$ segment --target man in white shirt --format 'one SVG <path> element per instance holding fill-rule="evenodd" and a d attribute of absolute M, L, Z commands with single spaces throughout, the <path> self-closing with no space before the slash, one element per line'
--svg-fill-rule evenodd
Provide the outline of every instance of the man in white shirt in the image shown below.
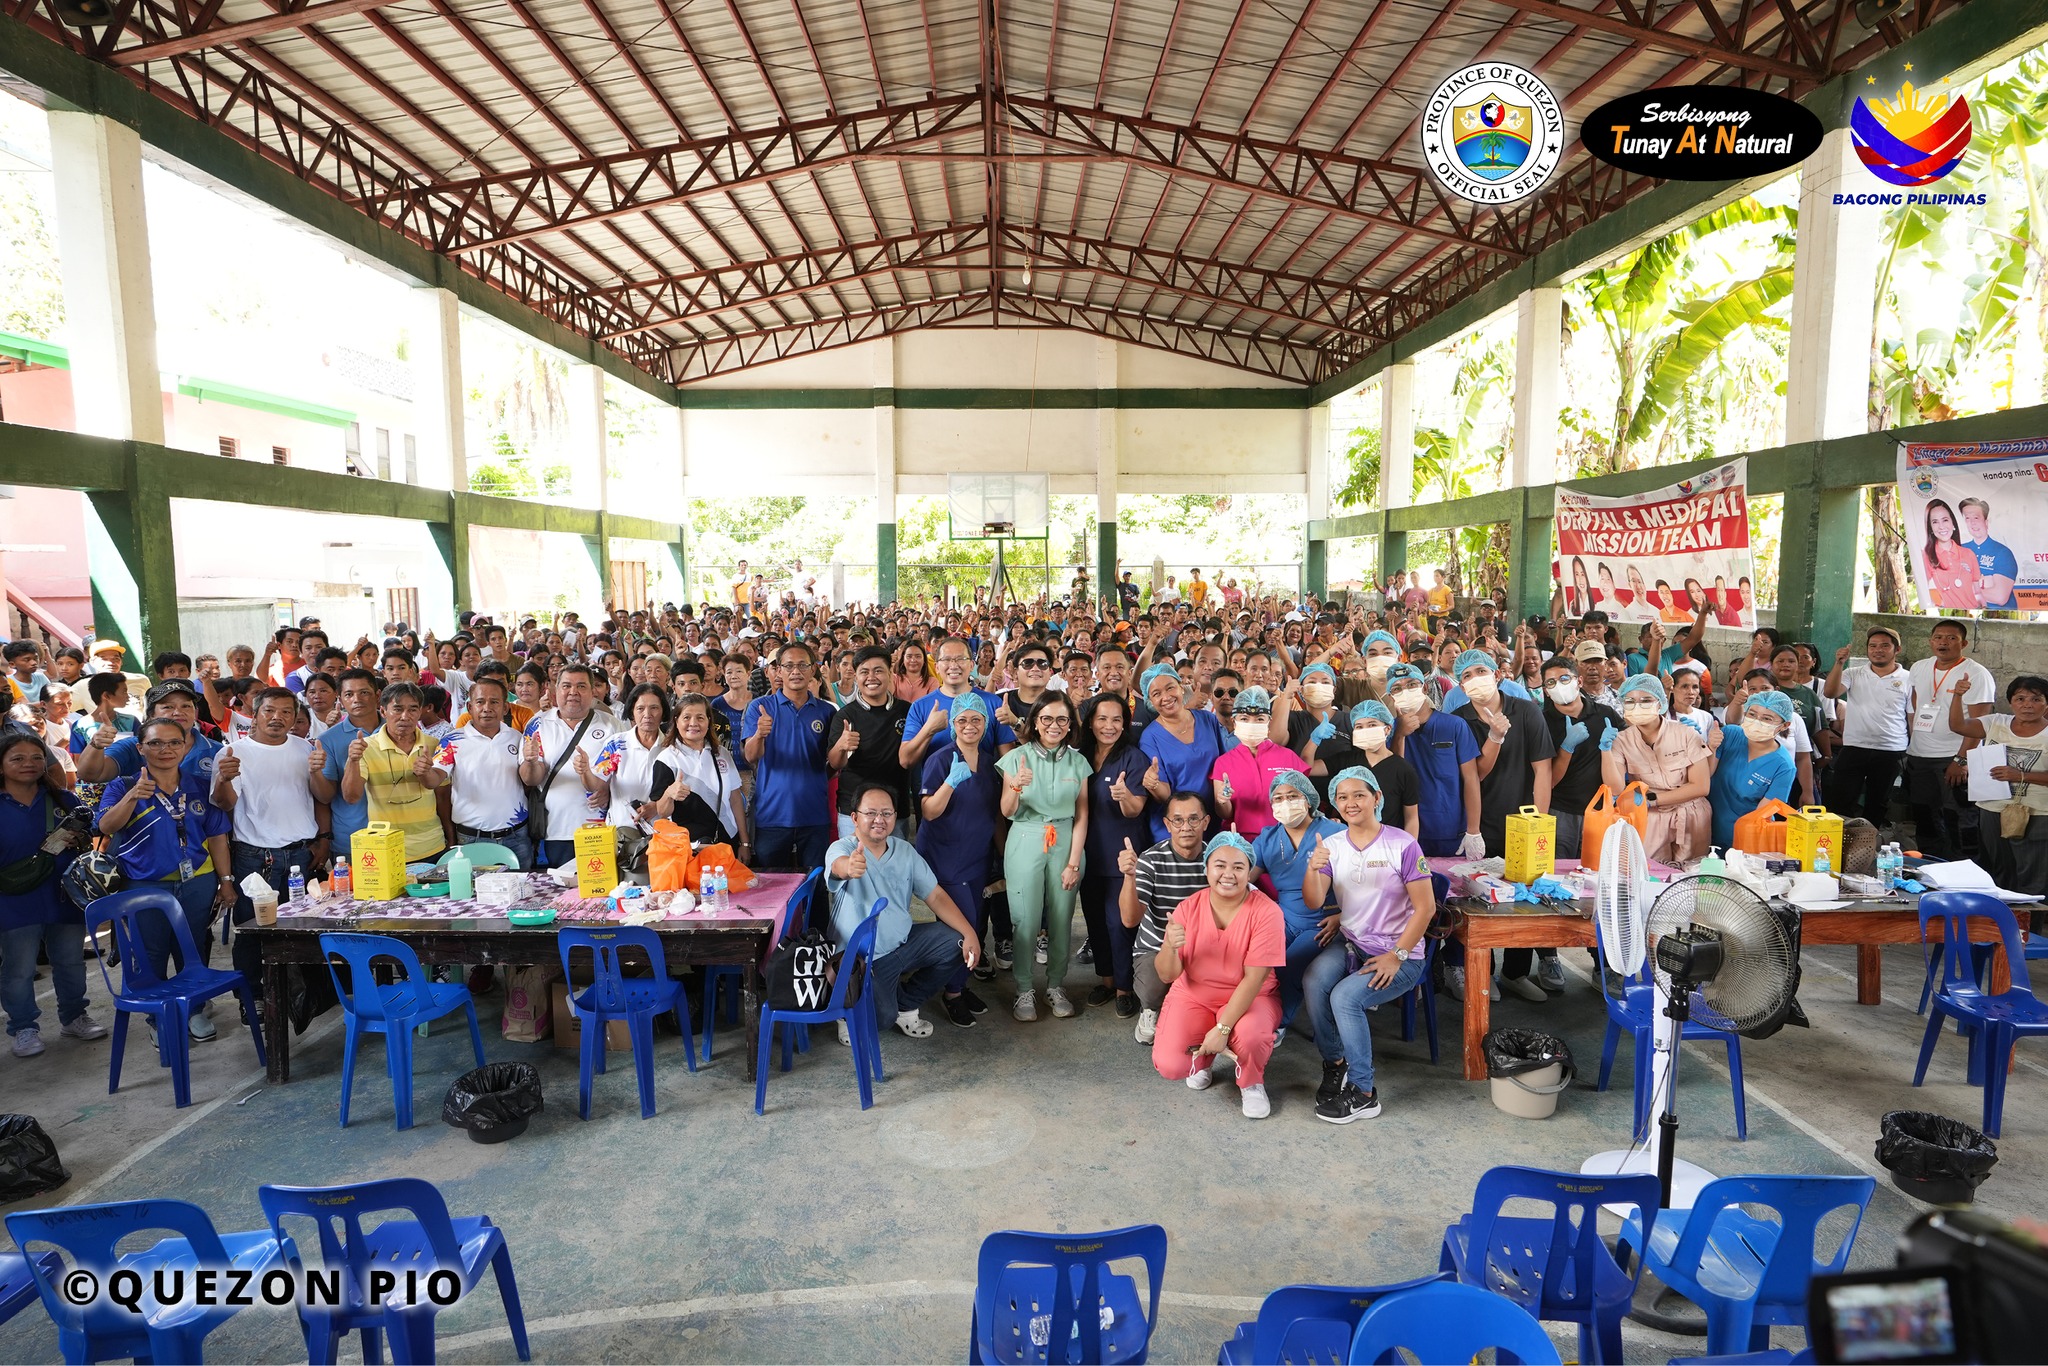
<path fill-rule="evenodd" d="M 1897 634 L 1885 627 L 1872 627 L 1866 638 L 1867 665 L 1846 669 L 1852 647 L 1842 645 L 1823 684 L 1823 699 L 1841 699 L 1842 741 L 1830 772 L 1827 795 L 1829 808 L 1846 819 L 1860 816 L 1879 826 L 1887 824 L 1892 789 L 1908 747 L 1912 714 L 1912 675 L 1897 662 L 1901 647 Z"/>
<path fill-rule="evenodd" d="M 253 902 L 239 884 L 250 872 L 257 872 L 283 899 L 293 868 L 308 876 L 328 858 L 328 811 L 313 795 L 309 780 L 316 765 L 324 765 L 325 753 L 310 741 L 292 734 L 299 702 L 289 690 L 275 686 L 260 689 L 254 697 L 250 731 L 223 749 L 216 760 L 211 790 L 211 803 L 232 813 L 231 868 L 237 892 L 233 920 L 239 926 L 253 917 Z M 237 935 L 234 945 L 235 966 L 260 990 L 261 978 L 254 940 Z"/>
<path fill-rule="evenodd" d="M 1948 727 L 1951 694 L 1961 691 L 1965 716 L 1975 719 L 1991 711 L 1996 692 L 1995 680 L 1988 668 L 1964 656 L 1968 627 L 1961 620 L 1941 619 L 1931 628 L 1929 643 L 1934 656 L 1911 666 L 1912 709 L 1905 765 L 1908 804 L 1915 822 L 1918 850 L 1929 859 L 1947 860 L 1969 856 L 1976 840 L 1965 837 L 1963 829 L 1974 833 L 1974 823 L 1961 827 L 1955 790 L 1967 782 L 1967 768 L 1961 755 L 1975 744 Z"/>
<path fill-rule="evenodd" d="M 433 764 L 449 777 L 446 820 L 450 844 L 496 843 L 513 852 L 521 869 L 532 869 L 534 851 L 527 827 L 527 795 L 520 776 L 522 734 L 505 723 L 510 702 L 503 677 L 492 675 L 478 679 L 470 692 L 469 724 L 452 730 L 439 744 Z"/>
<path fill-rule="evenodd" d="M 593 766 L 601 747 L 616 734 L 619 724 L 611 714 L 596 708 L 596 678 L 591 668 L 580 663 L 563 666 L 554 684 L 557 706 L 534 717 L 525 729 L 519 778 L 528 788 L 545 786 L 546 825 L 541 854 L 547 867 L 567 866 L 574 862 L 573 841 L 577 828 L 604 813 L 605 782 Z"/>

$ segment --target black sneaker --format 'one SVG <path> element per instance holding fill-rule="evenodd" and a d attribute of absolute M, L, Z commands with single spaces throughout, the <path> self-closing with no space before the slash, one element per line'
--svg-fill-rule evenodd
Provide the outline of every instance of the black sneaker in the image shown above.
<path fill-rule="evenodd" d="M 1140 1005 L 1138 998 L 1132 992 L 1119 992 L 1116 997 L 1115 1013 L 1118 1018 L 1125 1019 L 1133 1018 L 1139 1013 Z"/>
<path fill-rule="evenodd" d="M 1110 1004 L 1115 998 L 1116 994 L 1113 986 L 1099 982 L 1090 991 L 1086 1002 L 1092 1006 L 1098 1007 Z"/>
<path fill-rule="evenodd" d="M 989 1009 L 988 1004 L 970 988 L 965 988 L 957 999 L 965 1003 L 967 1009 L 974 1015 L 981 1015 Z"/>
<path fill-rule="evenodd" d="M 1091 941 L 1085 940 L 1076 953 L 1075 958 L 1077 962 L 1086 965 L 1092 965 L 1094 961 L 1094 953 Z"/>
<path fill-rule="evenodd" d="M 1013 965 L 1014 942 L 1009 938 L 998 938 L 994 943 L 992 956 L 997 969 L 1009 969 Z"/>
<path fill-rule="evenodd" d="M 1339 1094 L 1327 1101 L 1318 1101 L 1315 1111 L 1318 1118 L 1334 1124 L 1347 1124 L 1355 1120 L 1376 1117 L 1382 1110 L 1375 1091 L 1370 1093 L 1362 1092 L 1347 1082 Z"/>
<path fill-rule="evenodd" d="M 960 1027 L 972 1027 L 975 1022 L 974 1014 L 960 996 L 943 997 L 943 1007 L 947 1017 L 953 1025 Z"/>
<path fill-rule="evenodd" d="M 1344 1091 L 1348 1070 L 1347 1063 L 1343 1058 L 1323 1061 L 1323 1077 L 1316 1094 L 1316 1103 L 1319 1107 L 1336 1099 Z"/>

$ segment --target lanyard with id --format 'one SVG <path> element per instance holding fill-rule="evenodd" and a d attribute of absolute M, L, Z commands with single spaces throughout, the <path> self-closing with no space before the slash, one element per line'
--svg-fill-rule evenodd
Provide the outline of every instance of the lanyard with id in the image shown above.
<path fill-rule="evenodd" d="M 1921 732 L 1933 732 L 1936 728 L 1940 709 L 1944 704 L 1942 698 L 1942 687 L 1946 677 L 1956 669 L 1966 667 L 1967 661 L 1959 661 L 1945 669 L 1931 667 L 1931 678 L 1930 697 L 1921 701 L 1915 713 L 1913 728 Z"/>

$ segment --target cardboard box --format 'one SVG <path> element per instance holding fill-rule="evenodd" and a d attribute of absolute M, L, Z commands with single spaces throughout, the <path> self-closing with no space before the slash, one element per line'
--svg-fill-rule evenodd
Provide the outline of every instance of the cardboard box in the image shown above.
<path fill-rule="evenodd" d="M 616 829 L 607 824 L 594 823 L 578 827 L 574 837 L 579 896 L 585 898 L 605 897 L 618 885 Z"/>
<path fill-rule="evenodd" d="M 571 1011 L 567 998 L 568 985 L 557 980 L 552 985 L 551 1007 L 555 1045 L 559 1050 L 580 1053 L 583 1021 Z M 630 1029 L 625 1021 L 612 1021 L 607 1026 L 606 1052 L 611 1053 L 630 1053 L 632 1048 Z"/>
<path fill-rule="evenodd" d="M 386 822 L 373 822 L 352 835 L 349 856 L 353 898 L 360 901 L 385 901 L 402 897 L 407 879 L 404 832 Z"/>
<path fill-rule="evenodd" d="M 1538 813 L 1533 806 L 1524 806 L 1506 818 L 1505 877 L 1512 882 L 1528 884 L 1555 871 L 1557 824 L 1554 817 Z"/>

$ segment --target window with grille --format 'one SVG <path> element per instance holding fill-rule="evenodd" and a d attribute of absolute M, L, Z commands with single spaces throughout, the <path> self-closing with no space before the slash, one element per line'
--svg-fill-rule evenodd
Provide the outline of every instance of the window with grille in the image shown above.
<path fill-rule="evenodd" d="M 271 446 L 271 456 L 273 464 L 279 466 L 288 466 L 290 462 L 290 453 L 289 448 L 282 446 Z"/>
<path fill-rule="evenodd" d="M 392 463 L 391 434 L 388 429 L 379 428 L 375 430 L 376 477 L 388 481 L 391 477 Z"/>
<path fill-rule="evenodd" d="M 239 444 L 237 438 L 222 436 L 218 438 L 218 452 L 221 457 L 230 459 L 237 458 L 239 453 Z"/>
<path fill-rule="evenodd" d="M 392 588 L 387 590 L 387 621 L 403 622 L 416 629 L 419 623 L 419 590 L 415 587 L 403 588 Z"/>

